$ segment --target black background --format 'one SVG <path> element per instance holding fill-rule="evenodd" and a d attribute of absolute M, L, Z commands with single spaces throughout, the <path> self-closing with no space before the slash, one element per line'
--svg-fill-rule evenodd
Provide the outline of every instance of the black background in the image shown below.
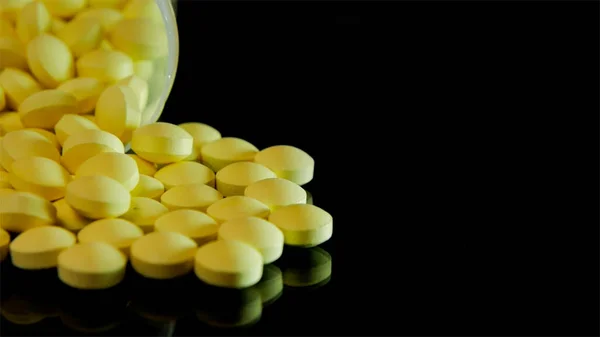
<path fill-rule="evenodd" d="M 177 4 L 181 50 L 177 79 L 161 120 L 174 123 L 197 121 L 215 126 L 223 135 L 244 138 L 260 148 L 281 144 L 295 145 L 311 154 L 316 160 L 315 180 L 307 186 L 316 204 L 335 216 L 334 238 L 325 247 L 332 257 L 333 271 L 330 283 L 315 291 L 295 292 L 285 288 L 283 296 L 263 313 L 263 318 L 255 327 L 239 331 L 209 329 L 190 317 L 179 320 L 175 329 L 175 335 L 251 334 L 276 335 L 598 335 L 598 212 L 586 213 L 598 207 L 597 171 L 598 93 L 598 1 L 475 2 L 281 1 L 214 2 L 182 0 Z M 111 333 L 144 335 L 161 333 L 131 322 Z M 8 332 L 3 319 L 2 335 L 17 334 L 12 326 Z M 60 334 L 56 327 L 44 326 L 45 332 Z M 44 334 L 40 330 L 20 332 L 27 335 Z M 594 154 L 584 149 L 594 143 Z M 584 176 L 592 168 L 593 178 Z"/>

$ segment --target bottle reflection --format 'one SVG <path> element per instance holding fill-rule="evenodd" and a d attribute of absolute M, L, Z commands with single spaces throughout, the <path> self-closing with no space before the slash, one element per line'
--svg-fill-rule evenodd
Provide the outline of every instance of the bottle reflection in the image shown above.
<path fill-rule="evenodd" d="M 307 198 L 306 203 L 312 205 L 314 205 L 313 199 L 313 195 L 308 191 L 306 191 L 307 195 Z"/>
<path fill-rule="evenodd" d="M 322 248 L 318 247 L 308 248 L 299 248 L 286 246 L 282 258 L 277 263 L 281 268 L 283 276 L 283 282 L 285 286 L 294 288 L 307 287 L 318 288 L 328 283 L 331 277 L 332 271 L 332 259 L 329 253 Z"/>

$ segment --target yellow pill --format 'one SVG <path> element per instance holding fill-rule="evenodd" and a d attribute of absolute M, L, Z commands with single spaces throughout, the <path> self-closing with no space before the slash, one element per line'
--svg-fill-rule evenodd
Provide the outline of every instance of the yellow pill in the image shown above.
<path fill-rule="evenodd" d="M 4 112 L 0 114 L 0 130 L 5 134 L 13 131 L 20 130 L 24 128 L 19 115 L 17 112 Z"/>
<path fill-rule="evenodd" d="M 127 86 L 133 90 L 135 94 L 138 99 L 139 105 L 139 111 L 143 111 L 147 105 L 148 97 L 148 83 L 144 80 L 138 76 L 132 75 L 116 83 L 119 85 Z"/>
<path fill-rule="evenodd" d="M 257 200 L 243 196 L 234 196 L 222 199 L 214 203 L 207 208 L 207 214 L 214 218 L 219 223 L 238 218 L 253 216 L 266 219 L 269 215 L 270 211 L 269 207 Z"/>
<path fill-rule="evenodd" d="M 109 132 L 117 136 L 122 141 L 126 143 L 130 141 L 134 130 L 140 126 L 141 120 L 141 113 L 139 109 L 139 102 L 134 91 L 129 87 L 121 85 L 115 85 L 109 87 L 103 91 L 98 100 L 95 111 L 96 123 L 101 129 Z"/>
<path fill-rule="evenodd" d="M 7 104 L 8 107 L 14 110 L 18 110 L 20 104 L 28 97 L 33 94 L 42 90 L 40 84 L 29 74 L 21 70 L 14 68 L 6 68 L 4 71 L 0 72 L 0 86 L 2 86 L 5 92 Z M 0 50 L 0 61 L 2 59 L 2 55 Z M 0 43 L 0 48 L 1 50 L 1 41 Z"/>
<path fill-rule="evenodd" d="M 0 0 L 0 17 L 3 17 L 15 23 L 17 15 L 24 6 L 33 0 Z"/>
<path fill-rule="evenodd" d="M 179 162 L 167 165 L 157 171 L 154 177 L 162 182 L 167 190 L 173 187 L 180 185 L 199 183 L 214 186 L 215 182 L 215 173 L 207 167 L 197 162 L 183 161 L 185 162 Z"/>
<path fill-rule="evenodd" d="M 99 130 L 96 124 L 95 124 L 88 119 L 82 116 L 74 114 L 67 114 L 62 117 L 57 123 L 54 128 L 58 142 L 61 144 L 64 144 L 67 138 L 73 134 L 85 130 Z"/>
<path fill-rule="evenodd" d="M 24 126 L 34 128 L 53 129 L 59 120 L 66 114 L 74 114 L 78 112 L 77 101 L 74 95 L 60 90 L 43 90 L 30 96 L 22 102 L 19 108 L 19 115 Z"/>
<path fill-rule="evenodd" d="M 4 109 L 6 108 L 6 99 L 4 90 L 0 85 L 0 112 L 5 110 Z"/>
<path fill-rule="evenodd" d="M 260 201 L 269 206 L 273 210 L 279 207 L 294 204 L 304 204 L 307 200 L 307 192 L 300 186 L 288 180 L 280 178 L 271 178 L 258 181 L 251 184 L 245 189 L 244 194 L 246 196 Z"/>
<path fill-rule="evenodd" d="M 87 0 L 42 0 L 46 5 L 51 14 L 58 17 L 63 18 L 70 18 L 80 11 L 85 8 L 87 4 Z"/>
<path fill-rule="evenodd" d="M 109 41 L 105 39 L 103 39 L 100 44 L 98 49 L 110 51 L 115 50 L 115 48 L 111 45 Z"/>
<path fill-rule="evenodd" d="M 31 157 L 44 157 L 60 163 L 60 154 L 54 145 L 43 136 L 33 131 L 27 130 L 18 130 L 9 133 L 4 136 L 0 145 L 0 162 L 6 171 L 10 172 L 12 163 L 16 160 Z"/>
<path fill-rule="evenodd" d="M 17 267 L 23 269 L 33 270 L 53 268 L 57 266 L 58 255 L 64 250 L 76 244 L 76 238 L 74 234 L 63 228 L 54 226 L 45 226 L 43 227 L 33 228 L 21 234 L 11 243 L 9 248 L 11 256 L 12 264 Z"/>
<path fill-rule="evenodd" d="M 193 139 L 191 135 L 181 128 L 172 124 L 160 122 L 143 126 L 134 131 L 132 137 L 131 146 L 134 152 L 142 158 L 151 162 L 159 164 L 166 164 L 176 162 L 182 160 L 187 157 L 192 153 L 193 145 Z"/>
<path fill-rule="evenodd" d="M 131 191 L 131 195 L 135 197 L 142 197 L 154 199 L 159 201 L 165 190 L 164 185 L 158 180 L 150 176 L 140 174 L 139 182 L 135 188 Z"/>
<path fill-rule="evenodd" d="M 77 60 L 76 65 L 78 76 L 83 77 L 92 77 L 97 79 L 106 84 L 113 84 L 122 79 L 132 75 L 133 73 L 133 61 L 129 56 L 121 52 L 112 50 L 99 49 L 85 54 Z"/>
<path fill-rule="evenodd" d="M 82 177 L 72 181 L 67 185 L 65 198 L 68 204 L 72 207 L 79 213 L 87 218 L 96 219 L 118 217 L 126 213 L 130 209 L 131 198 L 129 192 L 117 181 L 108 177 L 96 175 Z"/>
<path fill-rule="evenodd" d="M 239 218 L 228 221 L 222 224 L 218 232 L 218 238 L 221 240 L 236 240 L 248 244 L 258 250 L 262 255 L 264 264 L 268 264 L 273 262 L 280 258 L 283 252 L 284 242 L 284 234 L 275 225 L 263 219 L 255 217 L 247 217 L 245 218 Z"/>
<path fill-rule="evenodd" d="M 124 17 L 129 19 L 134 18 L 147 18 L 152 20 L 158 23 L 162 23 L 162 15 L 159 8 L 154 0 L 130 0 L 123 9 Z"/>
<path fill-rule="evenodd" d="M 14 189 L 10 188 L 0 188 L 0 197 L 11 194 L 17 192 Z M 1 172 L 0 174 L 1 176 Z"/>
<path fill-rule="evenodd" d="M 95 108 L 98 98 L 104 89 L 104 85 L 98 79 L 81 77 L 75 79 L 69 80 L 60 85 L 57 89 L 71 94 L 76 98 L 78 109 L 77 113 L 83 114 L 92 113 Z"/>
<path fill-rule="evenodd" d="M 86 53 L 96 49 L 100 44 L 103 38 L 103 32 L 102 27 L 99 21 L 90 19 L 74 19 L 66 24 L 66 26 L 57 33 L 57 37 L 63 41 L 70 49 L 76 58 L 80 57 Z"/>
<path fill-rule="evenodd" d="M 258 152 L 258 149 L 250 143 L 242 139 L 231 137 L 225 137 L 210 143 L 203 146 L 201 152 L 203 163 L 212 169 L 217 172 L 228 165 L 236 162 L 253 161 L 254 157 Z"/>
<path fill-rule="evenodd" d="M 0 17 L 0 37 L 18 37 L 16 33 L 15 28 L 13 25 L 13 23 L 8 20 L 4 18 Z"/>
<path fill-rule="evenodd" d="M 149 233 L 154 231 L 155 227 L 155 221 L 163 215 L 168 213 L 168 209 L 166 207 L 156 200 L 144 197 L 133 197 L 131 201 L 131 206 L 128 212 L 124 214 L 121 218 L 129 221 L 140 227 L 144 233 Z"/>
<path fill-rule="evenodd" d="M 217 233 L 219 230 L 219 226 L 215 220 L 206 214 L 200 211 L 185 209 L 180 209 L 165 214 L 156 219 L 155 226 L 155 231 L 160 232 L 176 232 L 184 235 L 195 241 L 198 245 L 202 245 L 217 239 Z"/>
<path fill-rule="evenodd" d="M 66 26 L 67 22 L 59 18 L 55 18 L 55 17 L 51 19 L 51 21 L 50 32 L 55 35 L 57 35 L 59 31 L 63 29 Z"/>
<path fill-rule="evenodd" d="M 24 44 L 16 37 L 4 36 L 0 38 L 0 70 L 7 68 L 16 68 L 25 70 L 28 69 L 26 54 L 26 50 Z"/>
<path fill-rule="evenodd" d="M 64 283 L 74 288 L 83 289 L 104 289 L 112 287 L 120 283 L 123 279 L 125 275 L 127 260 L 126 256 L 116 248 L 109 244 L 102 242 L 89 242 L 77 244 L 63 251 L 58 257 L 58 277 Z"/>
<path fill-rule="evenodd" d="M 58 38 L 46 33 L 37 36 L 30 41 L 27 46 L 27 51 L 28 65 L 33 75 L 39 80 L 41 84 L 47 88 L 55 88 L 65 81 L 74 77 L 75 71 L 73 56 L 68 46 Z"/>
<path fill-rule="evenodd" d="M 197 184 L 187 184 L 175 186 L 164 193 L 161 197 L 161 202 L 171 210 L 184 209 L 192 209 L 205 212 L 209 206 L 222 199 L 223 199 L 223 195 L 214 188 L 204 184 Z"/>
<path fill-rule="evenodd" d="M 194 146 L 199 157 L 195 159 L 201 160 L 201 150 L 204 145 L 212 142 L 222 138 L 221 133 L 214 128 L 206 124 L 194 122 L 189 122 L 187 123 L 179 124 L 179 126 L 189 133 L 193 137 L 194 141 Z"/>
<path fill-rule="evenodd" d="M 135 160 L 138 167 L 139 173 L 145 175 L 152 177 L 154 176 L 154 175 L 157 171 L 156 165 L 153 163 L 147 161 L 134 154 L 128 154 L 131 158 Z"/>
<path fill-rule="evenodd" d="M 92 222 L 93 221 L 82 216 L 78 213 L 67 203 L 65 199 L 61 199 L 54 202 L 53 204 L 56 209 L 57 213 L 57 225 L 58 225 L 70 231 L 75 232 L 79 231 Z"/>
<path fill-rule="evenodd" d="M 0 171 L 0 188 L 5 189 L 12 189 L 13 187 L 10 182 L 10 177 L 9 179 L 10 174 L 8 172 L 4 171 Z"/>
<path fill-rule="evenodd" d="M 277 176 L 291 181 L 299 185 L 303 185 L 309 182 L 313 179 L 314 167 L 315 163 L 313 158 L 305 152 L 295 147 L 284 145 L 270 147 L 261 151 L 255 156 L 254 161 L 267 167 L 277 174 Z"/>
<path fill-rule="evenodd" d="M 101 219 L 93 222 L 81 230 L 77 233 L 77 238 L 81 243 L 94 242 L 104 242 L 112 245 L 122 251 L 125 255 L 129 255 L 129 250 L 133 242 L 140 238 L 144 235 L 142 229 L 131 222 L 123 219 Z"/>
<path fill-rule="evenodd" d="M 295 204 L 281 207 L 272 212 L 268 220 L 277 226 L 284 234 L 286 244 L 291 246 L 308 247 L 316 246 L 330 239 L 333 231 L 333 219 L 331 215 L 317 206 L 306 204 Z"/>
<path fill-rule="evenodd" d="M 131 262 L 134 270 L 145 277 L 155 279 L 170 279 L 185 275 L 193 269 L 194 263 L 194 258 L 197 248 L 197 244 L 191 239 L 181 234 L 173 232 L 154 232 L 147 235 L 134 242 L 131 248 Z"/>
<path fill-rule="evenodd" d="M 61 149 L 61 145 L 58 140 L 57 136 L 53 133 L 47 130 L 42 129 L 38 128 L 28 128 L 24 130 L 27 130 L 32 131 L 36 133 L 37 133 L 45 138 L 51 143 L 60 151 Z"/>
<path fill-rule="evenodd" d="M 42 33 L 48 32 L 51 28 L 51 16 L 45 5 L 41 2 L 33 1 L 24 6 L 20 12 L 17 19 L 16 28 L 17 33 L 22 42 L 27 43 Z"/>
<path fill-rule="evenodd" d="M 15 190 L 29 192 L 33 193 L 51 201 L 63 198 L 65 194 L 66 185 L 70 182 L 71 178 L 70 173 L 58 163 L 50 159 L 42 157 L 28 157 L 14 161 L 11 168 L 10 181 Z"/>
<path fill-rule="evenodd" d="M 89 6 L 93 8 L 105 8 L 122 9 L 125 5 L 127 2 L 127 0 L 89 0 Z"/>
<path fill-rule="evenodd" d="M 0 261 L 2 261 L 8 256 L 10 240 L 10 236 L 8 232 L 7 232 L 3 229 L 0 228 Z"/>
<path fill-rule="evenodd" d="M 94 21 L 100 24 L 104 33 L 108 32 L 112 29 L 115 24 L 123 19 L 122 13 L 116 9 L 112 8 L 89 8 L 77 14 L 73 20 L 89 20 Z"/>
<path fill-rule="evenodd" d="M 235 288 L 245 288 L 250 287 L 258 283 L 262 277 L 263 269 L 263 261 L 262 256 L 258 250 L 247 244 L 237 241 L 220 240 L 211 242 L 199 248 L 195 257 L 195 273 L 198 278 L 207 284 L 220 287 Z"/>
<path fill-rule="evenodd" d="M 115 48 L 124 52 L 136 60 L 147 59 L 153 60 L 167 55 L 167 38 L 164 26 L 156 23 L 153 20 L 145 18 L 138 18 L 134 19 L 124 19 L 115 24 L 110 33 L 109 40 Z"/>
<path fill-rule="evenodd" d="M 262 180 L 276 177 L 275 173 L 262 165 L 250 162 L 237 162 L 229 165 L 217 172 L 216 176 L 217 188 L 225 197 L 237 195 L 244 195 L 244 191 L 246 187 L 255 182 Z"/>
<path fill-rule="evenodd" d="M 54 224 L 56 220 L 56 210 L 50 202 L 43 198 L 28 192 L 16 192 L 3 195 L 0 198 L 0 227 L 8 231 L 17 232 L 23 232 L 35 227 L 50 226 Z"/>
<path fill-rule="evenodd" d="M 139 77 L 145 80 L 146 81 L 150 81 L 154 72 L 154 65 L 152 60 L 138 60 L 134 61 L 134 74 Z"/>
<path fill-rule="evenodd" d="M 139 182 L 139 174 L 135 160 L 125 154 L 114 152 L 103 152 L 105 153 L 100 153 L 82 163 L 77 170 L 76 173 L 77 178 L 88 176 L 101 175 L 114 179 L 120 183 L 129 191 L 133 190 Z"/>
<path fill-rule="evenodd" d="M 86 129 L 74 133 L 65 140 L 63 145 L 61 161 L 64 167 L 70 172 L 74 174 L 82 163 L 88 159 L 100 153 L 107 152 L 113 152 L 124 153 L 124 147 L 122 142 L 115 136 L 105 131 L 92 129 Z"/>

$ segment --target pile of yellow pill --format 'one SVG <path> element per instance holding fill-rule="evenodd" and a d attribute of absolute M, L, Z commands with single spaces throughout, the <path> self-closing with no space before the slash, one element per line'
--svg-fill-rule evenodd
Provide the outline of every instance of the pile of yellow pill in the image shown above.
<path fill-rule="evenodd" d="M 153 62 L 168 54 L 164 23 L 155 0 L 0 0 L 0 260 L 7 258 L 18 268 L 32 270 L 56 268 L 59 280 L 71 287 L 82 289 L 103 289 L 115 286 L 123 280 L 129 263 L 135 272 L 149 279 L 165 280 L 191 274 L 208 285 L 229 288 L 248 288 L 257 284 L 272 263 L 284 255 L 284 245 L 307 248 L 322 244 L 332 236 L 333 218 L 328 212 L 311 204 L 310 194 L 302 187 L 313 179 L 315 161 L 309 154 L 293 146 L 281 145 L 260 149 L 247 140 L 234 137 L 222 137 L 221 132 L 206 124 L 193 122 L 176 125 L 164 122 L 148 123 L 149 116 L 144 115 L 148 102 Z M 127 144 L 133 153 L 126 153 Z"/>

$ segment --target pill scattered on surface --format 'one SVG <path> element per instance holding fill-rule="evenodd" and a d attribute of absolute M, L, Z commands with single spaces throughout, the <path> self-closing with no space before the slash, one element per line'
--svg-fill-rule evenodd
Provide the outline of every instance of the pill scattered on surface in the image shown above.
<path fill-rule="evenodd" d="M 16 24 L 16 31 L 22 42 L 27 43 L 40 34 L 49 31 L 51 27 L 51 16 L 46 7 L 43 3 L 37 1 L 33 1 L 26 4 L 19 13 Z"/>
<path fill-rule="evenodd" d="M 95 108 L 97 101 L 104 89 L 104 85 L 98 79 L 90 77 L 81 77 L 69 80 L 57 87 L 58 90 L 72 94 L 76 98 L 77 113 L 82 114 L 91 113 Z"/>
<path fill-rule="evenodd" d="M 96 124 L 88 119 L 82 116 L 74 114 L 66 114 L 57 122 L 54 128 L 55 133 L 57 138 L 60 145 L 64 144 L 67 138 L 73 134 L 85 130 L 99 130 Z"/>
<path fill-rule="evenodd" d="M 121 218 L 129 221 L 140 227 L 144 233 L 149 233 L 155 231 L 155 224 L 158 219 L 169 212 L 168 208 L 156 200 L 144 197 L 133 197 L 131 201 L 131 205 L 128 212 L 121 216 Z"/>
<path fill-rule="evenodd" d="M 8 231 L 15 232 L 23 232 L 36 227 L 46 226 L 50 226 L 54 224 L 56 220 L 56 210 L 52 204 L 47 200 L 32 193 L 26 192 L 16 192 L 14 193 L 8 193 L 0 196 L 0 227 Z"/>
<path fill-rule="evenodd" d="M 315 161 L 307 153 L 295 147 L 284 145 L 280 145 L 267 148 L 261 151 L 255 156 L 254 161 L 267 167 L 277 174 L 277 176 L 291 181 L 299 185 L 303 185 L 309 182 L 313 179 Z"/>
<path fill-rule="evenodd" d="M 263 261 L 262 256 L 258 250 L 247 244 L 238 241 L 218 240 L 206 244 L 199 248 L 195 256 L 195 263 L 194 270 L 197 277 L 202 281 L 210 285 L 228 288 L 245 288 L 250 287 L 258 283 L 262 277 L 263 269 Z"/>
<path fill-rule="evenodd" d="M 219 227 L 216 221 L 205 213 L 195 210 L 181 209 L 166 213 L 158 218 L 155 223 L 155 230 L 158 232 L 176 232 L 184 235 L 195 241 L 198 245 L 202 245 L 206 243 L 217 239 L 217 232 L 219 231 Z"/>
<path fill-rule="evenodd" d="M 288 180 L 280 178 L 270 178 L 254 182 L 245 189 L 244 195 L 262 202 L 273 210 L 279 207 L 294 204 L 302 204 L 307 202 L 307 192 L 300 186 Z"/>
<path fill-rule="evenodd" d="M 191 239 L 181 234 L 173 232 L 154 232 L 147 235 L 134 242 L 131 248 L 131 262 L 135 271 L 145 277 L 155 279 L 170 279 L 185 275 L 193 269 L 194 265 L 194 258 L 197 248 L 197 244 Z"/>
<path fill-rule="evenodd" d="M 106 131 L 91 129 L 86 129 L 74 133 L 65 140 L 63 144 L 61 162 L 70 173 L 74 174 L 82 163 L 88 159 L 100 153 L 107 152 L 111 152 L 124 153 L 124 147 L 122 142 L 114 135 Z"/>
<path fill-rule="evenodd" d="M 139 101 L 134 91 L 129 87 L 121 85 L 114 85 L 105 89 L 100 96 L 97 102 L 95 112 L 95 120 L 100 129 L 107 131 L 118 137 L 121 141 L 125 143 L 130 141 L 134 130 L 140 126 L 141 120 L 141 113 L 139 109 Z"/>
<path fill-rule="evenodd" d="M 75 71 L 74 58 L 70 49 L 63 41 L 56 37 L 46 33 L 44 33 L 32 39 L 27 45 L 27 57 L 29 69 L 35 77 L 44 87 L 52 89 L 60 85 L 61 83 L 74 77 Z"/>
<path fill-rule="evenodd" d="M 16 68 L 25 70 L 28 68 L 25 47 L 21 41 L 17 37 L 9 36 L 0 37 L 0 69 L 9 68 Z"/>
<path fill-rule="evenodd" d="M 57 123 L 64 115 L 77 113 L 78 110 L 76 97 L 70 93 L 59 90 L 43 90 L 30 96 L 22 102 L 19 108 L 19 114 L 22 122 L 25 127 L 48 129 L 53 129 Z"/>
<path fill-rule="evenodd" d="M 75 245 L 76 241 L 75 235 L 69 231 L 63 228 L 54 226 L 45 226 L 29 229 L 18 236 L 12 242 L 9 247 L 12 264 L 17 267 L 23 269 L 34 270 L 52 268 L 57 266 L 57 260 L 58 256 L 63 250 Z"/>
<path fill-rule="evenodd" d="M 139 172 L 136 163 L 134 159 L 122 153 L 114 152 L 102 152 L 88 159 L 80 165 L 76 172 L 76 178 L 89 176 L 100 175 L 114 179 L 123 185 L 127 191 L 131 191 L 138 185 L 139 179 Z"/>
<path fill-rule="evenodd" d="M 45 3 L 49 10 L 52 15 L 62 18 L 70 18 L 80 11 L 85 8 L 87 4 L 87 0 L 40 0 Z"/>
<path fill-rule="evenodd" d="M 17 112 L 2 112 L 0 115 L 0 134 L 3 135 L 9 132 L 23 129 L 24 127 Z"/>
<path fill-rule="evenodd" d="M 269 169 L 262 165 L 251 162 L 239 162 L 228 165 L 216 173 L 217 188 L 225 197 L 237 195 L 244 195 L 244 191 L 246 187 L 255 182 L 262 180 L 276 177 L 276 175 Z"/>
<path fill-rule="evenodd" d="M 56 224 L 68 230 L 76 233 L 82 229 L 93 221 L 82 216 L 69 205 L 64 198 L 53 202 L 53 204 L 56 209 L 57 215 L 56 213 L 57 222 Z"/>
<path fill-rule="evenodd" d="M 201 152 L 203 163 L 214 171 L 217 172 L 228 165 L 236 162 L 249 161 L 253 161 L 254 157 L 259 151 L 254 145 L 242 139 L 233 137 L 225 137 L 212 142 L 203 146 Z"/>
<path fill-rule="evenodd" d="M 60 163 L 60 154 L 54 145 L 43 136 L 34 131 L 22 129 L 8 133 L 2 138 L 2 142 L 0 145 L 0 162 L 5 170 L 10 172 L 12 163 L 16 160 L 33 156 L 44 157 Z"/>
<path fill-rule="evenodd" d="M 219 224 L 229 220 L 242 217 L 254 216 L 266 219 L 270 213 L 269 207 L 257 200 L 243 196 L 232 196 L 219 200 L 207 208 L 207 214 L 214 218 Z"/>
<path fill-rule="evenodd" d="M 53 201 L 64 197 L 67 184 L 71 181 L 71 176 L 68 171 L 55 161 L 42 157 L 26 157 L 12 162 L 10 177 L 10 183 L 15 190 L 29 192 L 36 194 L 50 201 Z"/>
<path fill-rule="evenodd" d="M 125 276 L 127 260 L 126 256 L 120 251 L 112 245 L 102 242 L 89 242 L 77 244 L 61 252 L 58 258 L 58 276 L 61 281 L 74 288 L 83 289 L 104 289 L 112 287 L 120 283 Z"/>
<path fill-rule="evenodd" d="M 201 161 L 201 150 L 204 145 L 212 142 L 222 138 L 221 133 L 213 127 L 206 124 L 194 122 L 184 123 L 178 125 L 189 133 L 193 137 L 194 145 L 194 157 L 190 160 L 196 160 Z"/>
<path fill-rule="evenodd" d="M 47 130 L 36 128 L 26 128 L 26 130 L 32 131 L 37 133 L 44 137 L 45 138 L 51 143 L 60 151 L 61 149 L 61 145 L 58 140 L 57 136 L 53 133 Z"/>
<path fill-rule="evenodd" d="M 100 241 L 110 244 L 122 251 L 125 255 L 129 255 L 131 245 L 135 241 L 143 236 L 144 234 L 142 229 L 129 221 L 122 219 L 107 218 L 95 221 L 85 227 L 76 235 L 79 242 L 83 243 Z"/>
<path fill-rule="evenodd" d="M 80 57 L 85 54 L 92 51 L 98 47 L 103 37 L 103 30 L 99 20 L 85 19 L 75 19 L 70 21 L 61 29 L 57 32 L 56 36 L 68 46 L 75 58 Z"/>
<path fill-rule="evenodd" d="M 20 69 L 6 67 L 0 74 L 0 86 L 2 86 L 5 92 L 7 104 L 8 107 L 13 110 L 18 110 L 19 106 L 26 98 L 35 93 L 42 90 L 41 86 L 30 74 Z"/>
<path fill-rule="evenodd" d="M 138 167 L 139 173 L 145 175 L 152 177 L 153 177 L 157 170 L 156 164 L 147 161 L 135 154 L 126 154 L 135 160 Z"/>
<path fill-rule="evenodd" d="M 268 264 L 277 260 L 283 254 L 284 240 L 284 236 L 281 230 L 271 223 L 263 219 L 255 217 L 247 217 L 245 218 L 238 218 L 230 220 L 222 224 L 218 232 L 218 238 L 222 240 L 236 240 L 250 245 L 259 251 L 262 255 L 264 264 Z"/>
<path fill-rule="evenodd" d="M 77 60 L 76 65 L 77 72 L 80 77 L 90 77 L 98 79 L 104 84 L 111 85 L 122 79 L 132 75 L 133 73 L 133 60 L 127 55 L 119 51 L 103 49 L 96 49 L 96 50 L 86 53 Z"/>
<path fill-rule="evenodd" d="M 277 226 L 284 234 L 286 244 L 291 246 L 310 247 L 316 246 L 330 239 L 332 235 L 333 227 L 333 219 L 331 215 L 322 209 L 316 206 L 307 204 L 295 204 L 278 208 L 272 212 L 268 218 L 269 221 Z"/>
<path fill-rule="evenodd" d="M 215 186 L 215 174 L 211 169 L 197 162 L 186 161 L 182 161 L 165 166 L 158 170 L 154 176 L 154 177 L 162 182 L 167 190 L 176 186 L 181 185 L 198 183 L 207 185 L 213 187 Z"/>
<path fill-rule="evenodd" d="M 3 229 L 0 228 L 0 261 L 2 261 L 7 257 L 9 252 L 10 236 L 8 232 Z"/>
<path fill-rule="evenodd" d="M 131 146 L 134 152 L 140 157 L 148 161 L 159 164 L 173 163 L 184 159 L 192 154 L 193 144 L 193 137 L 183 129 L 173 124 L 159 122 L 143 126 L 134 131 L 132 137 Z"/>
<path fill-rule="evenodd" d="M 111 178 L 98 175 L 81 177 L 72 181 L 67 185 L 65 197 L 67 203 L 79 213 L 84 216 L 91 219 L 98 219 L 118 217 L 124 214 L 129 210 L 131 199 L 129 192 L 121 183 Z"/>
<path fill-rule="evenodd" d="M 10 176 L 8 172 L 4 171 L 0 171 L 0 188 L 4 189 L 8 188 L 12 189 L 13 188 L 10 182 L 9 177 Z"/>
<path fill-rule="evenodd" d="M 159 200 L 164 193 L 165 189 L 163 184 L 158 180 L 150 176 L 139 174 L 139 181 L 135 188 L 131 192 L 131 196 L 136 197 L 144 197 Z"/>
<path fill-rule="evenodd" d="M 223 195 L 214 188 L 204 184 L 185 184 L 176 186 L 170 189 L 163 194 L 162 194 L 160 199 L 163 204 L 171 210 L 184 209 L 191 209 L 206 212 L 208 207 L 220 200 L 223 199 Z"/>

